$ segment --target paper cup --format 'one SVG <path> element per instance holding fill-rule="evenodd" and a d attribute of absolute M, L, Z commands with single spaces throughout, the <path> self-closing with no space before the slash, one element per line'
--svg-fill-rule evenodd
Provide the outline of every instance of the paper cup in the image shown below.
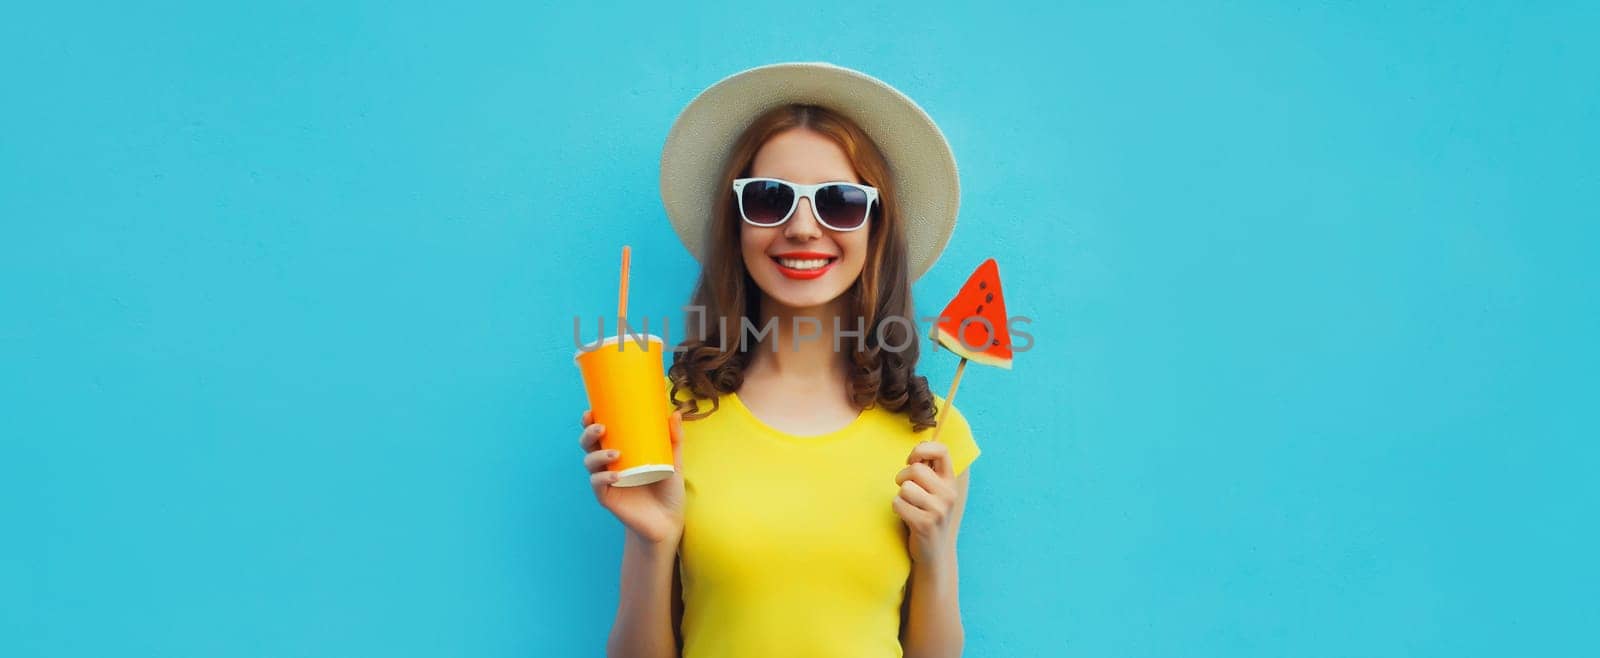
<path fill-rule="evenodd" d="M 675 470 L 668 420 L 671 411 L 664 388 L 664 343 L 660 337 L 648 334 L 627 334 L 619 344 L 618 335 L 589 343 L 577 352 L 574 359 L 581 372 L 594 420 L 606 427 L 601 442 L 602 448 L 620 451 L 619 458 L 607 468 L 619 474 L 614 486 L 627 487 L 645 485 L 670 477 Z"/>

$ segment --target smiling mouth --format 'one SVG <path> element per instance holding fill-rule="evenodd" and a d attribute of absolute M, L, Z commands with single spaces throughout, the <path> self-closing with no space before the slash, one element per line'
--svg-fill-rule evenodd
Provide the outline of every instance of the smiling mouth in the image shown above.
<path fill-rule="evenodd" d="M 779 273 L 786 278 L 793 280 L 813 280 L 822 277 L 838 263 L 838 257 L 812 258 L 794 258 L 770 257 Z"/>
<path fill-rule="evenodd" d="M 824 268 L 836 261 L 835 257 L 799 259 L 772 257 L 773 261 L 783 267 L 802 272 L 816 271 Z"/>

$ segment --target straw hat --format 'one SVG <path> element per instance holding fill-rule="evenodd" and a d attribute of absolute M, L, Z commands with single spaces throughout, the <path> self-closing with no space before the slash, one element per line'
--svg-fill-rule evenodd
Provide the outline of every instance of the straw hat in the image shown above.
<path fill-rule="evenodd" d="M 722 194 L 732 194 L 718 178 L 741 132 L 760 114 L 778 105 L 809 104 L 826 107 L 854 121 L 878 146 L 888 162 L 905 226 L 911 280 L 917 279 L 931 267 L 945 247 L 954 228 L 959 202 L 959 180 L 954 156 L 940 129 L 914 101 L 884 82 L 860 72 L 824 63 L 782 63 L 752 68 L 723 79 L 696 96 L 678 116 L 669 133 L 662 153 L 660 179 L 662 197 L 670 222 L 683 243 L 697 260 L 704 260 L 706 229 L 711 216 L 711 203 Z"/>

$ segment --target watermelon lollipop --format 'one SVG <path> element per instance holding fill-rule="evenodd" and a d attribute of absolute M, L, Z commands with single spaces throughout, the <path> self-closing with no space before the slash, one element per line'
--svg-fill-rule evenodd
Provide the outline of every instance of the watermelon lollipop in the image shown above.
<path fill-rule="evenodd" d="M 987 365 L 1010 369 L 1012 365 L 1011 342 L 1007 325 L 1007 318 L 997 263 L 992 257 L 981 263 L 940 315 L 934 338 L 942 346 L 968 359 Z"/>
<path fill-rule="evenodd" d="M 939 413 L 932 440 L 937 441 L 946 416 L 952 404 L 965 366 L 969 360 L 1006 369 L 1011 369 L 1013 355 L 997 262 L 991 258 L 981 263 L 941 314 L 933 336 L 937 344 L 961 356 L 944 407 Z"/>

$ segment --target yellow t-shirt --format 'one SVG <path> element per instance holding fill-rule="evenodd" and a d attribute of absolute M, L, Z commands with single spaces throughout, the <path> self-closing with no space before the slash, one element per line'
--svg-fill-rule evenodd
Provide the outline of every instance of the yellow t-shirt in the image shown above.
<path fill-rule="evenodd" d="M 913 433 L 907 416 L 874 407 L 840 430 L 808 438 L 785 433 L 763 423 L 733 394 L 724 394 L 718 410 L 705 418 L 683 422 L 681 449 L 686 490 L 685 527 L 679 554 L 682 580 L 684 658 L 898 658 L 904 655 L 899 641 L 900 611 L 911 566 L 905 526 L 891 506 L 900 486 L 894 480 L 915 444 L 931 438 L 933 428 Z M 957 476 L 981 453 L 959 408 L 951 408 L 939 440 L 948 447 Z M 699 400 L 701 411 L 709 409 L 710 400 Z M 679 399 L 689 399 L 689 392 L 680 390 Z"/>

